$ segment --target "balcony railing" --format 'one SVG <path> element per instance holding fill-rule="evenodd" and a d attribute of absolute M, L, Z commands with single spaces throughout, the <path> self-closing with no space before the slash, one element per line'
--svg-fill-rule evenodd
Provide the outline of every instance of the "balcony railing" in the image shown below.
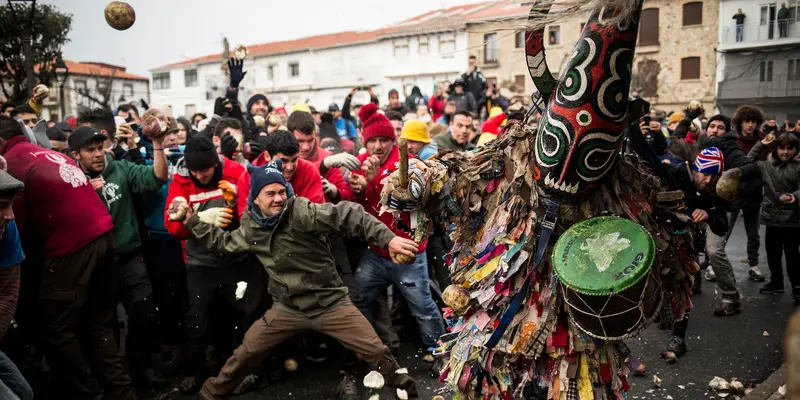
<path fill-rule="evenodd" d="M 765 75 L 765 81 L 760 81 L 759 77 L 744 79 L 727 80 L 720 83 L 718 95 L 718 99 L 723 100 L 723 99 L 776 98 L 800 97 L 800 76 L 773 75 L 771 80 L 766 81 L 769 77 Z"/>
<path fill-rule="evenodd" d="M 773 42 L 777 44 L 785 42 L 800 41 L 800 22 L 797 22 L 793 19 L 785 20 L 774 20 L 762 25 L 757 23 L 747 23 L 740 25 L 736 25 L 734 21 L 725 24 L 722 30 L 721 44 L 730 47 L 738 45 L 767 44 Z"/>

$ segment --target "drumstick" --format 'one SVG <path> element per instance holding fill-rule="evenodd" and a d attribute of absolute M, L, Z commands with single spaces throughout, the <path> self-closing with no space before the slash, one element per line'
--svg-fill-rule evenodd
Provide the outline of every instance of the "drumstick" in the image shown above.
<path fill-rule="evenodd" d="M 404 189 L 408 189 L 409 184 L 408 177 L 408 147 L 407 140 L 403 138 L 398 139 L 399 154 L 400 160 L 399 159 L 400 179 L 400 187 Z"/>

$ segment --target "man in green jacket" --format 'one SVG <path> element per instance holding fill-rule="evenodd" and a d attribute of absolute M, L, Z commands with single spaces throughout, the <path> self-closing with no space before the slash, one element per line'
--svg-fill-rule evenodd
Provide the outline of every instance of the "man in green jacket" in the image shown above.
<path fill-rule="evenodd" d="M 471 141 L 474 135 L 473 121 L 473 117 L 471 113 L 465 110 L 457 111 L 451 119 L 448 131 L 434 136 L 433 140 L 439 150 L 466 151 L 476 148 Z"/>
<path fill-rule="evenodd" d="M 114 227 L 115 251 L 117 255 L 116 276 L 120 296 L 128 317 L 127 351 L 130 355 L 132 378 L 140 382 L 162 388 L 167 382 L 159 372 L 151 367 L 150 356 L 153 349 L 154 307 L 151 282 L 141 258 L 142 242 L 139 231 L 139 223 L 134 206 L 134 195 L 158 190 L 168 179 L 168 163 L 163 151 L 162 138 L 153 140 L 155 157 L 152 166 L 140 165 L 124 160 L 116 160 L 102 148 L 107 136 L 91 127 L 83 126 L 75 130 L 68 139 L 71 155 L 86 174 L 91 184 L 105 204 L 112 218 Z M 131 131 L 124 135 L 132 138 L 135 134 Z M 130 144 L 130 149 L 136 149 L 135 142 Z"/>
<path fill-rule="evenodd" d="M 189 207 L 173 201 L 169 211 L 171 220 L 183 220 L 194 236 L 208 247 L 225 253 L 252 252 L 264 266 L 269 276 L 269 292 L 273 297 L 275 305 L 248 329 L 242 345 L 236 349 L 217 377 L 206 380 L 200 394 L 205 399 L 216 399 L 231 393 L 256 365 L 263 361 L 271 350 L 292 336 L 307 330 L 314 330 L 331 336 L 377 368 L 389 386 L 405 393 L 409 399 L 417 399 L 418 395 L 414 380 L 406 373 L 398 372 L 399 367 L 387 346 L 383 344 L 367 320 L 350 301 L 347 288 L 339 276 L 330 249 L 328 234 L 346 233 L 359 235 L 371 243 L 388 248 L 392 257 L 402 254 L 414 257 L 417 247 L 415 242 L 398 237 L 380 221 L 367 213 L 360 205 L 349 202 L 315 204 L 304 198 L 294 197 L 291 185 L 286 182 L 278 161 L 261 167 L 249 165 L 250 187 L 247 210 L 242 216 L 239 228 L 233 231 L 222 230 L 232 219 L 231 210 L 224 209 L 213 216 L 195 215 Z"/>

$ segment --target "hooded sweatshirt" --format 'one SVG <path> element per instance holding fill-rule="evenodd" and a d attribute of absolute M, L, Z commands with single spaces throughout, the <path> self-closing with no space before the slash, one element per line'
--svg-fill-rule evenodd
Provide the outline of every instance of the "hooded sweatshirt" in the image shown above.
<path fill-rule="evenodd" d="M 105 166 L 103 171 L 98 174 L 86 174 L 91 179 L 101 175 L 105 181 L 103 188 L 97 191 L 110 213 L 114 225 L 115 247 L 117 254 L 122 255 L 138 251 L 142 244 L 139 230 L 139 223 L 134 206 L 134 195 L 141 194 L 158 190 L 165 182 L 156 177 L 152 166 L 136 164 L 128 161 L 119 161 L 113 160 L 110 154 L 106 154 Z"/>
<path fill-rule="evenodd" d="M 423 105 L 427 106 L 425 98 L 422 94 L 418 86 L 414 86 L 410 95 L 406 98 L 405 103 L 407 108 L 414 112 L 416 111 L 418 105 Z"/>
<path fill-rule="evenodd" d="M 103 203 L 93 189 L 83 171 L 66 155 L 34 145 L 23 136 L 17 136 L 8 140 L 0 149 L 0 155 L 4 156 L 8 162 L 8 173 L 25 184 L 26 189 L 20 193 L 13 206 L 16 223 L 22 237 L 33 237 L 44 242 L 45 254 L 46 258 L 57 258 L 70 255 L 113 229 L 112 220 Z"/>
<path fill-rule="evenodd" d="M 379 219 L 381 222 L 391 229 L 394 234 L 401 237 L 413 240 L 409 227 L 411 226 L 410 220 L 411 212 L 403 212 L 399 215 L 401 220 L 396 222 L 393 214 L 388 212 L 380 213 L 380 195 L 384 185 L 382 181 L 397 169 L 399 161 L 399 151 L 396 145 L 395 145 L 386 160 L 381 166 L 377 175 L 371 180 L 369 180 L 367 186 L 363 192 L 355 195 L 356 201 L 363 205 L 367 212 Z M 370 249 L 376 254 L 390 260 L 389 252 L 385 247 L 370 245 Z M 427 238 L 419 244 L 418 253 L 424 252 L 427 246 Z M 363 163 L 370 156 L 367 152 L 356 157 Z M 366 175 L 362 170 L 352 172 L 355 174 Z"/>

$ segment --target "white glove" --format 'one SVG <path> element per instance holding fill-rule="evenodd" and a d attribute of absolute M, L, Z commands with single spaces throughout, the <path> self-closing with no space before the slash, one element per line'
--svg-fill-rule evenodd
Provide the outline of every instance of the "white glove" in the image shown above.
<path fill-rule="evenodd" d="M 339 189 L 335 185 L 330 183 L 327 179 L 323 178 L 322 179 L 323 192 L 327 199 L 338 199 L 339 194 Z"/>
<path fill-rule="evenodd" d="M 347 168 L 349 170 L 354 171 L 358 170 L 361 166 L 360 161 L 354 156 L 348 153 L 341 153 L 339 154 L 330 156 L 324 159 L 323 162 L 324 166 L 328 169 L 343 167 Z"/>
<path fill-rule="evenodd" d="M 189 208 L 187 200 L 183 197 L 179 196 L 173 199 L 169 206 L 168 211 L 169 219 L 173 221 L 183 221 Z"/>
<path fill-rule="evenodd" d="M 201 222 L 212 225 L 224 228 L 228 226 L 231 222 L 233 217 L 231 209 L 227 208 L 216 207 L 206 210 L 202 211 L 197 214 Z"/>

